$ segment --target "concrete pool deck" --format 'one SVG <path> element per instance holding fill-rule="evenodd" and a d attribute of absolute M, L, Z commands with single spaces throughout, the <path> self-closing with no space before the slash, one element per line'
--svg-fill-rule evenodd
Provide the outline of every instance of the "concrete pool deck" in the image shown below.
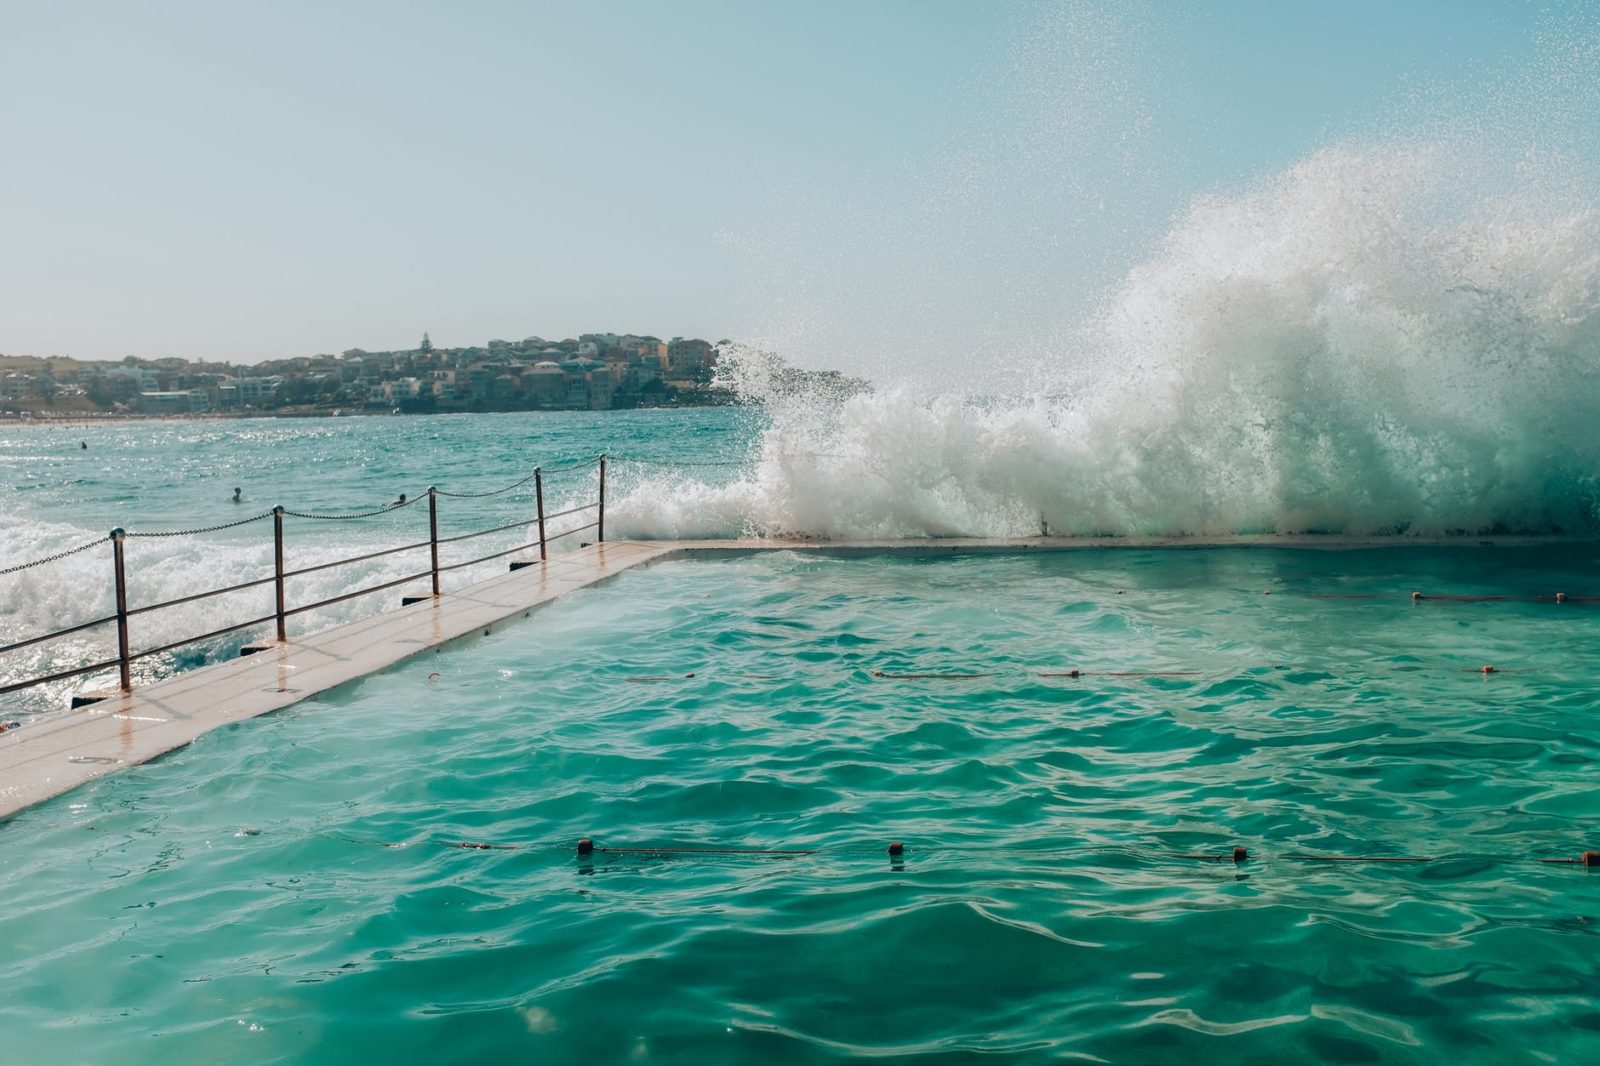
<path fill-rule="evenodd" d="M 0 819 L 99 777 L 156 758 L 217 727 L 266 714 L 386 668 L 429 649 L 481 632 L 566 594 L 657 558 L 674 548 L 672 544 L 616 543 L 591 545 L 443 595 L 264 648 L 254 654 L 187 671 L 43 720 L 0 735 Z M 425 592 L 426 578 L 418 591 L 400 587 L 393 594 Z"/>
<path fill-rule="evenodd" d="M 143 763 L 183 746 L 216 727 L 273 712 L 384 669 L 427 650 L 489 630 L 497 624 L 630 569 L 670 559 L 791 550 L 841 557 L 889 554 L 923 556 L 1107 549 L 1250 547 L 1348 549 L 1383 547 L 1518 547 L 1572 540 L 1546 537 L 1420 538 L 1267 535 L 1205 538 L 1078 538 L 972 539 L 837 541 L 776 539 L 596 543 L 440 596 L 265 648 L 255 654 L 187 671 L 0 735 L 0 820 L 121 768 Z M 396 596 L 417 591 L 399 587 Z"/>

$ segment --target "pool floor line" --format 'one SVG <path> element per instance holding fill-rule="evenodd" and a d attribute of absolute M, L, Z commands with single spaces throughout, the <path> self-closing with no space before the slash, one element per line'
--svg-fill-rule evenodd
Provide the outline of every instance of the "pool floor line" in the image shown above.
<path fill-rule="evenodd" d="M 1321 535 L 1220 536 L 1216 537 L 1056 537 L 838 541 L 784 538 L 681 541 L 615 541 L 589 545 L 458 590 L 266 648 L 251 655 L 190 670 L 0 735 L 0 820 L 124 767 L 141 764 L 185 745 L 214 728 L 273 712 L 387 668 L 420 653 L 489 630 L 498 623 L 633 568 L 675 559 L 731 556 L 785 550 L 832 557 L 895 555 L 918 557 L 1118 549 L 1252 547 L 1340 550 L 1387 547 L 1512 547 L 1575 542 L 1571 537 L 1352 537 Z M 389 590 L 398 599 L 408 589 Z"/>

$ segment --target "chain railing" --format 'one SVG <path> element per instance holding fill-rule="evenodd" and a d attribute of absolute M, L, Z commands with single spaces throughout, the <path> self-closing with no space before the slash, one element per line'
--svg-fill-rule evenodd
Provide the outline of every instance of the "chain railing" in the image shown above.
<path fill-rule="evenodd" d="M 0 657 L 56 639 L 116 623 L 117 657 L 1 684 L 0 695 L 117 668 L 120 692 L 131 692 L 133 662 L 243 630 L 273 624 L 276 643 L 288 642 L 288 618 L 427 578 L 431 588 L 430 597 L 405 597 L 403 604 L 442 596 L 441 574 L 537 548 L 540 563 L 548 559 L 549 543 L 595 529 L 595 542 L 603 542 L 607 456 L 595 459 L 555 468 L 535 467 L 531 475 L 491 492 L 452 493 L 431 485 L 428 489 L 428 539 L 293 569 L 285 568 L 285 517 L 322 521 L 352 521 L 392 513 L 421 500 L 404 496 L 376 510 L 339 514 L 293 511 L 282 506 L 238 521 L 196 529 L 138 532 L 115 528 L 109 532 L 115 600 L 115 613 L 0 645 Z M 129 607 L 125 541 L 130 538 L 166 538 L 203 534 L 242 526 L 272 518 L 274 563 L 272 575 L 145 605 Z M 130 620 L 151 613 L 271 584 L 274 602 L 272 613 L 136 652 L 131 647 Z M 290 606 L 286 585 L 289 579 L 424 548 L 430 549 L 428 569 L 308 603 Z M 485 529 L 440 538 L 438 530 L 439 498 L 477 499 L 502 495 L 533 482 L 535 514 Z M 592 468 L 598 467 L 597 500 L 547 514 L 544 502 L 544 476 Z M 445 565 L 440 562 L 439 547 L 527 526 L 531 520 L 537 527 L 537 537 L 513 547 Z M 0 577 L 83 553 L 105 543 L 98 540 L 30 562 L 0 569 Z M 550 521 L 594 510 L 595 520 L 554 534 L 547 532 Z M 75 697 L 75 703 L 91 702 L 100 695 Z M 513 571 L 532 564 L 532 560 L 511 563 Z"/>

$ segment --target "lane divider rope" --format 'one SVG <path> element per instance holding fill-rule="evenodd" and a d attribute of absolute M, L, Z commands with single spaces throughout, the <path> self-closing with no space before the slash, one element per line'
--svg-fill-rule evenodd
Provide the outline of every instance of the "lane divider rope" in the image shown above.
<path fill-rule="evenodd" d="M 1525 858 L 1501 855 L 1323 855 L 1294 851 L 1277 854 L 1256 852 L 1239 845 L 1226 852 L 1181 853 L 1134 846 L 1086 845 L 1077 847 L 1012 849 L 1014 853 L 1034 858 L 1134 852 L 1135 857 L 1243 865 L 1252 862 L 1282 860 L 1294 862 L 1338 864 L 1427 864 L 1453 861 L 1504 864 L 1572 865 L 1589 869 L 1600 868 L 1600 850 L 1584 850 L 1575 857 L 1547 857 Z M 772 847 L 601 845 L 588 836 L 575 841 L 512 844 L 459 840 L 425 840 L 406 843 L 363 839 L 341 835 L 347 842 L 396 849 L 419 844 L 462 850 L 489 851 L 538 850 L 574 853 L 582 859 L 599 855 L 685 857 L 740 857 L 886 854 L 899 860 L 907 854 L 908 846 L 898 839 L 883 844 L 801 848 Z M 978 846 L 925 845 L 920 850 L 928 854 L 990 853 L 1000 849 Z M 242 835 L 258 836 L 260 829 L 249 829 Z"/>

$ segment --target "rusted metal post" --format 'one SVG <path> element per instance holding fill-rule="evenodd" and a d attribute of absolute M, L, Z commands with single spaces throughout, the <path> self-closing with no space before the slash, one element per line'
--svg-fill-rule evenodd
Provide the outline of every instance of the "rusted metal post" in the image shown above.
<path fill-rule="evenodd" d="M 440 589 L 437 520 L 437 488 L 431 485 L 428 490 L 429 509 L 432 595 L 437 598 L 440 594 Z"/>
<path fill-rule="evenodd" d="M 536 466 L 534 473 L 536 493 L 537 520 L 538 524 L 540 557 L 542 562 L 547 559 L 545 515 L 542 485 L 542 468 Z"/>
<path fill-rule="evenodd" d="M 118 639 L 120 687 L 123 692 L 131 692 L 131 680 L 127 596 L 125 570 L 124 545 L 125 530 L 119 526 L 109 532 L 113 544 L 116 608 Z"/>
<path fill-rule="evenodd" d="M 276 614 L 276 640 L 281 643 L 286 641 L 286 604 L 283 527 L 284 508 L 280 505 L 273 507 L 274 533 L 274 549 Z"/>
<path fill-rule="evenodd" d="M 597 542 L 603 543 L 605 539 L 605 506 L 606 472 L 607 460 L 603 453 L 599 459 L 599 489 L 598 512 Z"/>

